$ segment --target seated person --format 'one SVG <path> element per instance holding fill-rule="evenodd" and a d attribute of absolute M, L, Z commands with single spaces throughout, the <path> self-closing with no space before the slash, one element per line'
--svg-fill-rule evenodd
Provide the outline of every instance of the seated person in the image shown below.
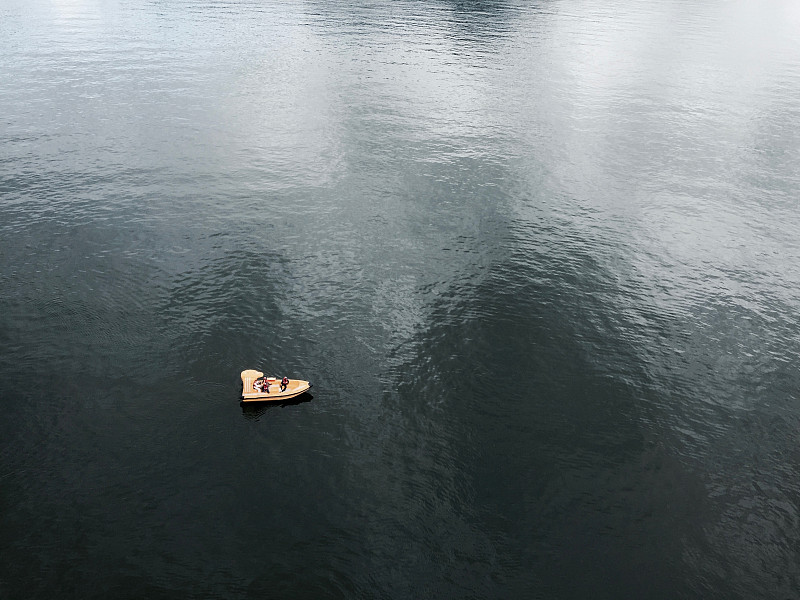
<path fill-rule="evenodd" d="M 281 381 L 280 388 L 281 392 L 285 391 L 288 386 L 289 382 L 289 378 L 284 376 L 282 380 Z"/>

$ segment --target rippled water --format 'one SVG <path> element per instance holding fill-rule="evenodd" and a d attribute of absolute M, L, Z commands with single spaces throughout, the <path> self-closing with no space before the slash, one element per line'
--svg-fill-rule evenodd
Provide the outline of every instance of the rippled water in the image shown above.
<path fill-rule="evenodd" d="M 0 598 L 553 598 L 800 597 L 800 402 L 797 371 L 800 268 L 800 8 L 793 0 L 467 2 L 462 0 L 333 2 L 4 0 L 0 10 Z M 314 398 L 282 407 L 239 405 L 239 372 L 246 367 L 312 380 Z"/>

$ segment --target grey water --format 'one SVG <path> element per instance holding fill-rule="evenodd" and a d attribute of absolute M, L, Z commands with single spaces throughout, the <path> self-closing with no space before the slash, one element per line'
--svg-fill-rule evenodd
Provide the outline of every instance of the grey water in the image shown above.
<path fill-rule="evenodd" d="M 306 0 L 293 3 L 268 0 L 1 0 L 0 5 L 0 599 L 20 598 L 800 598 L 800 327 L 800 5 L 793 0 L 533 0 Z M 240 371 L 247 368 L 313 381 L 312 395 L 284 405 L 240 404 Z"/>

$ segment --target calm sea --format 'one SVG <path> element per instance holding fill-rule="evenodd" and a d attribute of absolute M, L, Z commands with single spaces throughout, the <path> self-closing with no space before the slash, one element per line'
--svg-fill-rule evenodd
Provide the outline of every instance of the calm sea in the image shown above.
<path fill-rule="evenodd" d="M 800 296 L 800 4 L 795 0 L 490 0 L 262 0 L 0 0 L 0 599 L 373 598 L 387 599 L 800 598 Z M 312 380 L 312 396 L 285 406 L 239 404 L 241 369 Z"/>

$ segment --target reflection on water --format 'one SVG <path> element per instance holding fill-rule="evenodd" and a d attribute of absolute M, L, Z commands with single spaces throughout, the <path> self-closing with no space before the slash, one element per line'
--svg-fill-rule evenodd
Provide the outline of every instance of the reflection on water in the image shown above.
<path fill-rule="evenodd" d="M 243 416 L 248 420 L 259 421 L 269 410 L 280 409 L 299 405 L 313 400 L 313 396 L 309 392 L 288 400 L 279 402 L 275 401 L 253 402 L 255 401 L 240 402 Z"/>
<path fill-rule="evenodd" d="M 0 597 L 51 598 L 67 591 L 106 597 L 376 597 L 793 597 L 799 594 L 796 449 L 800 243 L 797 239 L 800 148 L 800 11 L 791 3 L 657 1 L 643 6 L 612 2 L 307 2 L 297 6 L 257 2 L 97 3 L 90 1 L 31 5 L 13 0 L 0 7 L 0 177 L 0 367 L 0 541 L 9 559 L 0 562 Z M 314 394 L 276 405 L 240 403 L 239 372 L 254 364 L 314 381 Z"/>

